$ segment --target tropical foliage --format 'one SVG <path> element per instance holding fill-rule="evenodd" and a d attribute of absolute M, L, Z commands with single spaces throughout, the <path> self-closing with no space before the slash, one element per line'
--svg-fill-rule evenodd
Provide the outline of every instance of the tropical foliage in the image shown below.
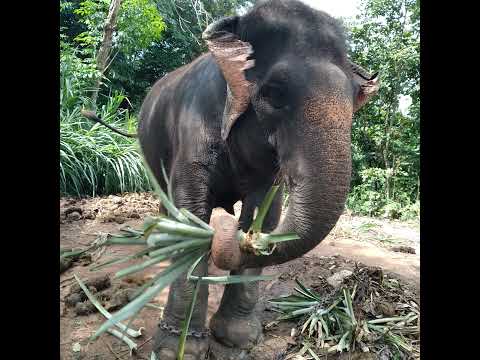
<path fill-rule="evenodd" d="M 419 0 L 364 0 L 361 4 L 361 13 L 355 20 L 347 24 L 351 37 L 350 42 L 352 58 L 358 63 L 380 73 L 382 85 L 377 96 L 355 116 L 352 135 L 353 164 L 354 168 L 352 186 L 348 204 L 353 211 L 370 215 L 385 215 L 392 218 L 418 216 L 420 188 L 419 174 L 420 146 L 420 88 L 419 49 L 420 45 L 419 22 Z M 400 105 L 405 100 L 412 102 L 408 109 L 402 109 Z"/>
<path fill-rule="evenodd" d="M 98 114 L 110 124 L 135 132 L 137 121 L 135 115 L 139 109 L 143 98 L 156 80 L 171 71 L 189 62 L 207 49 L 201 39 L 201 32 L 210 22 L 220 17 L 243 11 L 255 2 L 244 0 L 122 0 L 116 22 L 106 71 L 99 71 L 96 61 L 111 0 L 72 1 L 60 1 L 60 89 L 61 156 L 60 161 L 61 193 L 79 196 L 106 194 L 127 191 L 139 191 L 151 188 L 135 141 L 118 135 L 81 117 L 80 108 L 96 106 Z M 420 145 L 419 0 L 362 0 L 359 15 L 354 19 L 343 19 L 350 37 L 349 42 L 351 58 L 369 70 L 380 72 L 382 84 L 378 96 L 356 114 L 352 134 L 353 170 L 352 189 L 346 206 L 354 212 L 366 215 L 410 218 L 418 216 L 420 191 L 419 172 Z M 92 105 L 92 95 L 99 80 L 99 95 Z"/>

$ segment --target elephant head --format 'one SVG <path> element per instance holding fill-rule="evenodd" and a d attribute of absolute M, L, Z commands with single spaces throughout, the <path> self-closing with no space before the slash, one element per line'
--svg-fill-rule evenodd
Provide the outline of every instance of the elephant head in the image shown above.
<path fill-rule="evenodd" d="M 260 2 L 248 13 L 243 16 L 234 16 L 222 19 L 212 24 L 205 30 L 203 37 L 221 70 L 227 83 L 227 95 L 222 124 L 222 138 L 227 141 L 231 133 L 244 116 L 255 116 L 264 129 L 269 141 L 276 149 L 282 173 L 289 188 L 290 197 L 286 217 L 273 232 L 277 233 L 296 232 L 302 239 L 280 244 L 272 255 L 258 258 L 245 254 L 241 265 L 248 267 L 264 266 L 289 260 L 302 255 L 318 244 L 330 231 L 336 223 L 343 210 L 350 184 L 351 170 L 351 130 L 353 114 L 365 104 L 378 90 L 379 84 L 377 75 L 371 75 L 348 59 L 342 27 L 326 13 L 314 10 L 299 1 L 276 0 Z"/>

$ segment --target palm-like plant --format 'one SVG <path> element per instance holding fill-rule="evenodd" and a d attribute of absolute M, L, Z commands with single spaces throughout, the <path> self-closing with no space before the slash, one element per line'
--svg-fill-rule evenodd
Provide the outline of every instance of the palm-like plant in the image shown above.
<path fill-rule="evenodd" d="M 171 264 L 149 281 L 139 288 L 133 296 L 133 300 L 116 313 L 112 315 L 105 315 L 104 311 L 100 310 L 107 318 L 94 335 L 93 339 L 128 318 L 133 318 L 125 328 L 129 328 L 134 316 L 160 292 L 183 274 L 187 272 L 187 279 L 195 283 L 195 291 L 191 302 L 186 312 L 186 318 L 182 331 L 179 347 L 178 359 L 183 359 L 184 345 L 199 287 L 201 283 L 229 284 L 233 283 L 270 280 L 276 276 L 241 276 L 237 275 L 221 276 L 198 276 L 192 275 L 199 262 L 210 253 L 210 249 L 215 230 L 192 213 L 185 209 L 178 209 L 173 203 L 170 184 L 164 171 L 168 195 L 153 181 L 156 192 L 163 206 L 169 214 L 146 219 L 142 230 L 127 228 L 122 229 L 120 234 L 110 235 L 99 238 L 97 242 L 84 251 L 90 250 L 109 245 L 140 245 L 145 246 L 142 250 L 130 255 L 108 261 L 93 268 L 95 270 L 134 259 L 147 258 L 144 262 L 126 267 L 115 273 L 115 278 L 120 278 L 146 269 L 156 264 L 171 259 Z M 299 237 L 294 234 L 270 235 L 261 233 L 263 220 L 280 185 L 274 185 L 259 208 L 256 216 L 250 229 L 246 234 L 239 230 L 237 236 L 240 246 L 260 256 L 264 254 L 270 254 L 278 242 L 293 240 Z M 79 256 L 79 251 L 62 253 L 61 257 Z"/>

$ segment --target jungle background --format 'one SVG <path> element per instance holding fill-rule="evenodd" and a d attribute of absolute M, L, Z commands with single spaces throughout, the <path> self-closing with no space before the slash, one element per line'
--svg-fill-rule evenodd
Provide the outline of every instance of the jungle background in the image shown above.
<path fill-rule="evenodd" d="M 124 137 L 86 119 L 80 113 L 81 108 L 94 109 L 100 117 L 112 125 L 136 133 L 137 116 L 142 100 L 156 80 L 182 65 L 186 64 L 207 50 L 200 34 L 208 24 L 221 17 L 244 12 L 256 1 L 236 0 L 109 0 L 66 1 L 60 0 L 60 164 L 61 196 L 84 197 L 150 191 L 152 187 L 144 169 L 136 140 Z M 362 0 L 355 18 L 341 18 L 349 37 L 348 42 L 351 59 L 370 71 L 381 73 L 381 86 L 378 95 L 355 115 L 352 134 L 353 174 L 350 192 L 346 207 L 352 214 L 406 220 L 418 220 L 420 207 L 420 69 L 420 17 L 419 0 Z"/>

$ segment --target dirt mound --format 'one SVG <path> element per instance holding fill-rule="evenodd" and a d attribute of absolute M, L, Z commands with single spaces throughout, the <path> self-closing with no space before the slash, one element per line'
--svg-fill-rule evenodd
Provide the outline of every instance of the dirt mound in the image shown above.
<path fill-rule="evenodd" d="M 150 216 L 157 215 L 159 211 L 159 202 L 152 193 L 128 193 L 121 196 L 113 195 L 102 197 L 85 199 L 65 198 L 60 200 L 61 217 L 61 221 L 66 222 L 77 221 L 83 219 L 96 220 L 102 222 L 115 222 L 120 224 L 124 223 L 127 219 L 138 219 Z"/>
<path fill-rule="evenodd" d="M 290 327 L 290 337 L 283 332 L 283 336 L 275 335 L 276 344 L 282 343 L 282 349 L 276 349 L 278 359 L 303 359 L 310 353 L 334 359 L 340 356 L 336 351 L 349 348 L 349 354 L 360 359 L 383 359 L 397 358 L 402 359 L 419 358 L 419 324 L 420 308 L 418 302 L 418 295 L 413 288 L 394 276 L 384 274 L 381 268 L 367 266 L 357 263 L 352 270 L 342 269 L 329 276 L 320 275 L 315 278 L 308 273 L 302 278 L 310 284 L 307 288 L 297 277 L 295 290 L 291 287 L 288 293 L 267 302 L 265 310 L 279 312 L 288 319 L 283 320 L 277 315 L 276 319 L 265 324 L 265 330 L 269 331 L 281 325 Z M 261 350 L 253 350 L 253 354 L 264 353 L 267 342 L 258 346 Z M 295 277 L 296 270 L 287 277 Z M 352 303 L 349 313 L 348 302 Z"/>

